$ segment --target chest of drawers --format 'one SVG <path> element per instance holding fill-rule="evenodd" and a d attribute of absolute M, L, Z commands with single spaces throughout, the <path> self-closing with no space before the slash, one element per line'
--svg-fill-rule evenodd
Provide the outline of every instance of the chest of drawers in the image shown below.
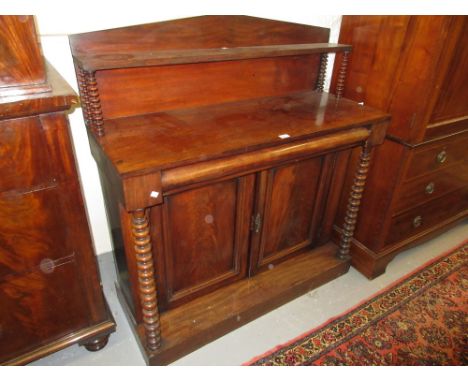
<path fill-rule="evenodd" d="M 352 247 L 354 265 L 370 279 L 384 272 L 387 264 L 400 251 L 440 233 L 467 216 L 468 106 L 467 82 L 468 78 L 468 18 L 463 16 L 347 16 L 343 18 L 340 42 L 352 44 L 354 49 L 349 66 L 350 70 L 346 80 L 345 96 L 356 101 L 385 110 L 392 114 L 392 121 L 388 128 L 385 142 L 375 151 L 363 200 L 363 218 L 358 222 Z M 335 68 L 337 78 L 339 69 Z"/>
<path fill-rule="evenodd" d="M 76 94 L 49 64 L 45 64 L 39 50 L 32 16 L 0 16 L 0 43 L 3 49 L 0 61 L 0 97 L 0 364 L 16 365 L 24 364 L 73 344 L 85 345 L 89 350 L 98 350 L 104 346 L 115 325 L 106 305 L 101 286 L 72 149 L 66 112 L 78 102 Z"/>

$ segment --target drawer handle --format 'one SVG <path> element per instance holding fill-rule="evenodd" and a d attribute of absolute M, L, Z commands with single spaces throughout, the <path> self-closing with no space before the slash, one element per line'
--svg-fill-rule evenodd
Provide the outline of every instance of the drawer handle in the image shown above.
<path fill-rule="evenodd" d="M 425 188 L 425 193 L 429 195 L 433 193 L 435 189 L 435 185 L 434 182 L 431 182 L 427 184 Z"/>
<path fill-rule="evenodd" d="M 441 164 L 445 162 L 447 159 L 447 152 L 444 150 L 437 155 L 436 159 L 437 163 Z"/>
<path fill-rule="evenodd" d="M 48 258 L 43 258 L 45 259 L 42 259 L 39 265 L 40 270 L 44 273 L 46 274 L 50 274 L 53 273 L 56 266 L 54 261 L 52 259 Z"/>
<path fill-rule="evenodd" d="M 419 215 L 417 216 L 413 219 L 413 227 L 416 228 L 420 227 L 422 223 L 422 216 Z"/>

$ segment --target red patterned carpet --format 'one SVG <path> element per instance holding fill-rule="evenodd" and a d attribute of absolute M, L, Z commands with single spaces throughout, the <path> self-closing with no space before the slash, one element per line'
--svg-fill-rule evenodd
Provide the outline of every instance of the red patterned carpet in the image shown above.
<path fill-rule="evenodd" d="M 468 365 L 468 241 L 460 247 L 442 256 L 400 280 L 374 297 L 341 316 L 306 334 L 261 356 L 250 361 L 245 365 L 438 365 Z"/>

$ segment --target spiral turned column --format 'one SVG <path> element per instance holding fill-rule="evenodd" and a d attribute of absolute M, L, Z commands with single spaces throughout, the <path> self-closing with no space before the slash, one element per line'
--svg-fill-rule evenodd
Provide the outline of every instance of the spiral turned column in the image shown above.
<path fill-rule="evenodd" d="M 366 145 L 365 145 L 360 156 L 360 161 L 354 179 L 349 198 L 341 236 L 341 239 L 337 255 L 339 258 L 344 260 L 349 258 L 350 247 L 355 228 L 360 205 L 361 200 L 363 193 L 370 162 L 370 148 Z"/>
<path fill-rule="evenodd" d="M 344 92 L 344 87 L 346 78 L 348 62 L 349 60 L 349 51 L 344 51 L 342 60 L 338 74 L 336 86 L 336 98 L 339 98 L 338 99 L 342 97 Z"/>
<path fill-rule="evenodd" d="M 140 301 L 142 309 L 143 323 L 145 331 L 146 345 L 148 349 L 153 351 L 158 349 L 161 344 L 160 324 L 157 297 L 157 293 L 155 281 L 152 252 L 149 221 L 144 209 L 140 209 L 132 213 L 132 233 L 134 241 L 134 248 L 136 257 L 138 278 L 138 285 Z"/>
<path fill-rule="evenodd" d="M 90 105 L 88 110 L 90 123 L 92 129 L 98 137 L 104 136 L 105 133 L 103 123 L 104 125 L 99 94 L 97 82 L 95 77 L 95 73 L 91 72 L 85 72 L 86 86 L 86 99 Z"/>
<path fill-rule="evenodd" d="M 325 91 L 324 90 L 324 86 L 325 80 L 328 61 L 328 53 L 322 53 L 320 57 L 320 65 L 316 86 L 316 91 L 321 92 Z"/>

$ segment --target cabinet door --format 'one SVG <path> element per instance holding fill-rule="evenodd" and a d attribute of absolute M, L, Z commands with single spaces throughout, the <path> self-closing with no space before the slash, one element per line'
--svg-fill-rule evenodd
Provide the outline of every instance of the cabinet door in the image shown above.
<path fill-rule="evenodd" d="M 271 266 L 281 260 L 312 245 L 316 232 L 316 223 L 318 216 L 318 207 L 321 203 L 318 199 L 320 181 L 322 177 L 322 158 L 313 158 L 264 171 L 258 175 L 258 182 L 255 211 L 252 223 L 252 240 L 250 273 L 254 274 L 258 271 Z"/>
<path fill-rule="evenodd" d="M 155 228 L 152 233 L 159 232 L 158 222 L 162 222 L 163 243 L 157 247 L 162 253 L 155 254 L 163 263 L 164 272 L 159 272 L 160 308 L 163 310 L 177 305 L 209 292 L 221 286 L 246 276 L 248 249 L 249 225 L 252 207 L 254 175 L 226 180 L 166 196 L 158 218 L 153 216 Z M 158 237 L 153 237 L 154 243 L 162 239 Z"/>
<path fill-rule="evenodd" d="M 462 16 L 455 16 L 454 18 L 457 23 L 462 23 L 463 25 L 456 44 L 452 52 L 449 64 L 443 79 L 436 103 L 435 103 L 430 121 L 431 124 L 441 124 L 441 122 L 460 118 L 466 119 L 468 114 L 468 91 L 467 93 L 468 82 L 468 21 L 466 17 Z M 440 125 L 435 128 L 440 128 Z"/>

